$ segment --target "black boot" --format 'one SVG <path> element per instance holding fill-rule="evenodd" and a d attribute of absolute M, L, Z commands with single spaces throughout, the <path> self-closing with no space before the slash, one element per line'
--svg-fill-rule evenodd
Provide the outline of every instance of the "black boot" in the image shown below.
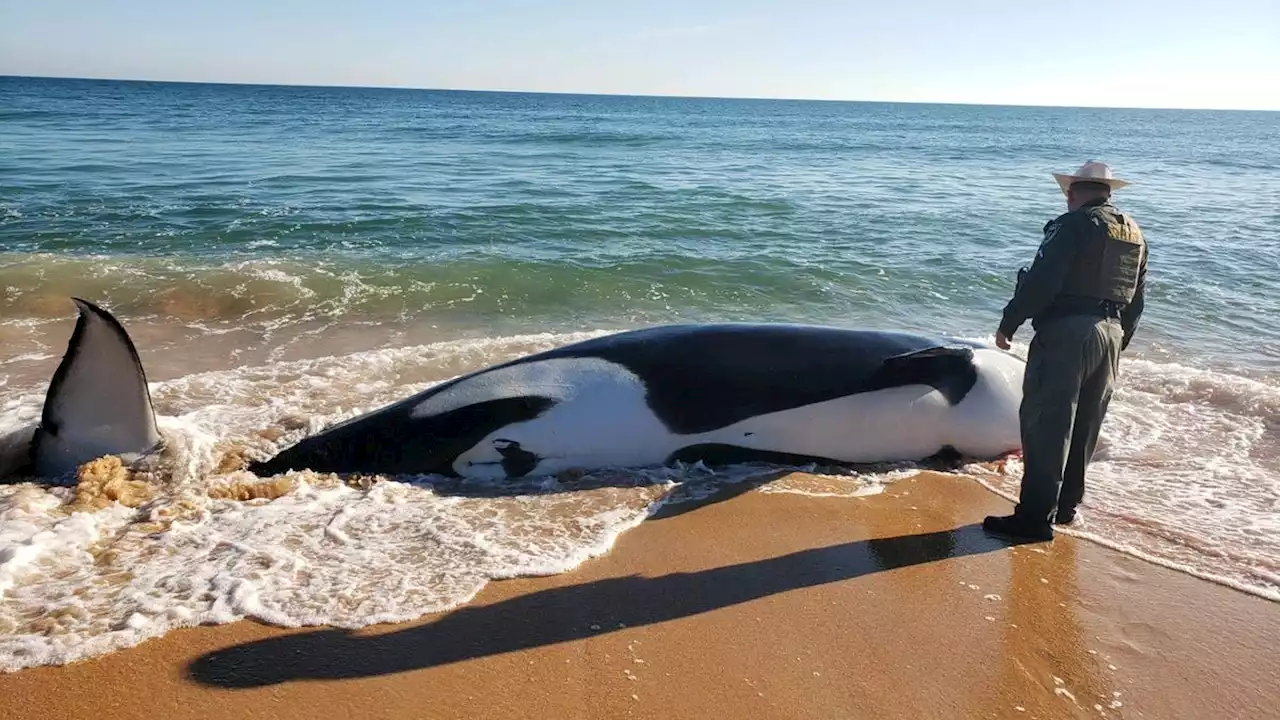
<path fill-rule="evenodd" d="M 988 516 L 984 519 L 983 528 L 989 532 L 995 533 L 1019 539 L 1026 539 L 1038 541 L 1049 541 L 1054 539 L 1054 531 L 1050 523 L 1044 520 L 1033 520 L 1015 514 L 1006 516 Z"/>
<path fill-rule="evenodd" d="M 1069 525 L 1073 523 L 1076 516 L 1076 512 L 1074 508 L 1069 510 L 1059 508 L 1055 515 L 1054 524 L 1057 525 Z"/>

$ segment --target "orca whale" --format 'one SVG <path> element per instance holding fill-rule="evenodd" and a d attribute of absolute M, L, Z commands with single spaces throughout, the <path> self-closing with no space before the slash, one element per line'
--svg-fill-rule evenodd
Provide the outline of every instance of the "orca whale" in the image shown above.
<path fill-rule="evenodd" d="M 155 451 L 161 443 L 145 372 L 134 345 L 126 330 L 112 314 L 87 300 L 72 298 L 78 310 L 77 322 L 63 357 L 50 382 L 41 417 L 30 442 L 28 464 L 36 476 L 47 478 L 58 478 L 74 473 L 79 465 L 107 455 L 115 455 L 128 465 Z"/>
<path fill-rule="evenodd" d="M 263 477 L 292 470 L 495 479 L 554 474 L 566 470 L 649 467 L 684 462 L 713 466 L 750 462 L 781 464 L 846 464 L 921 460 L 949 451 L 979 460 L 1020 449 L 1018 416 L 1024 363 L 1018 357 L 980 343 L 905 333 L 781 323 L 714 323 L 667 325 L 625 331 L 529 355 L 466 374 L 312 435 L 247 469 Z M 130 464 L 157 451 L 162 444 L 143 366 L 127 331 L 111 313 L 86 300 L 73 298 L 79 315 L 66 351 L 50 383 L 40 421 L 29 444 L 29 463 L 36 476 L 57 479 L 106 454 Z"/>
<path fill-rule="evenodd" d="M 466 478 L 495 479 L 552 474 L 566 470 L 659 466 L 679 462 L 722 465 L 756 461 L 777 464 L 848 464 L 920 460 L 950 451 L 971 458 L 993 458 L 1020 448 L 1018 416 L 1024 361 L 983 344 L 910 334 L 793 324 L 716 323 L 669 325 L 627 331 L 568 345 L 476 371 L 326 429 L 247 469 L 261 477 L 304 468 L 321 473 L 432 474 Z"/>

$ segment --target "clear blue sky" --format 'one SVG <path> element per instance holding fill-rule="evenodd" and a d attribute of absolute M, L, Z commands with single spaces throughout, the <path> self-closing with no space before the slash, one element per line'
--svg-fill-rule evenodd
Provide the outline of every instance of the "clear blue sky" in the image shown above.
<path fill-rule="evenodd" d="M 633 0 L 363 0 L 0 0 L 0 74 L 299 84 L 321 84 L 541 91 L 1108 106 L 1280 109 L 1280 0 L 1136 0 L 1082 2 L 1031 0 L 782 0 Z"/>

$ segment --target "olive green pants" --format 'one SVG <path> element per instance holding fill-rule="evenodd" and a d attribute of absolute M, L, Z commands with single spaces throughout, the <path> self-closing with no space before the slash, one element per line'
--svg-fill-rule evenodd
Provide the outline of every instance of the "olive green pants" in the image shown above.
<path fill-rule="evenodd" d="M 1016 513 L 1032 520 L 1053 521 L 1055 515 L 1070 515 L 1083 498 L 1085 471 L 1094 454 L 1100 430 L 1110 402 L 1117 373 L 1123 330 L 1118 321 L 1086 315 L 1073 315 L 1057 319 L 1038 329 L 1031 342 L 1023 385 L 1023 398 L 1020 410 L 1024 471 Z"/>

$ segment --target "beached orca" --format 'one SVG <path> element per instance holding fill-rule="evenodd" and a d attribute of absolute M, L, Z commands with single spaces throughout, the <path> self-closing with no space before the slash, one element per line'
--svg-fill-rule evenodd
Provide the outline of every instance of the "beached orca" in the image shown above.
<path fill-rule="evenodd" d="M 131 338 L 115 317 L 89 301 L 72 298 L 78 310 L 78 319 L 64 355 L 50 382 L 41 418 L 29 445 L 29 468 L 35 475 L 46 478 L 58 478 L 75 472 L 79 465 L 107 455 L 116 455 L 127 465 L 156 450 L 161 444 L 145 373 Z"/>
<path fill-rule="evenodd" d="M 1024 361 L 980 344 L 908 334 L 804 325 L 728 323 L 660 326 L 618 333 L 534 354 L 468 374 L 327 429 L 248 468 L 260 477 L 303 468 L 325 473 L 428 474 L 489 479 L 551 474 L 565 470 L 657 466 L 678 461 L 719 465 L 755 461 L 783 464 L 843 464 L 921 460 L 949 450 L 972 458 L 991 458 L 1020 448 L 1018 416 Z"/>

